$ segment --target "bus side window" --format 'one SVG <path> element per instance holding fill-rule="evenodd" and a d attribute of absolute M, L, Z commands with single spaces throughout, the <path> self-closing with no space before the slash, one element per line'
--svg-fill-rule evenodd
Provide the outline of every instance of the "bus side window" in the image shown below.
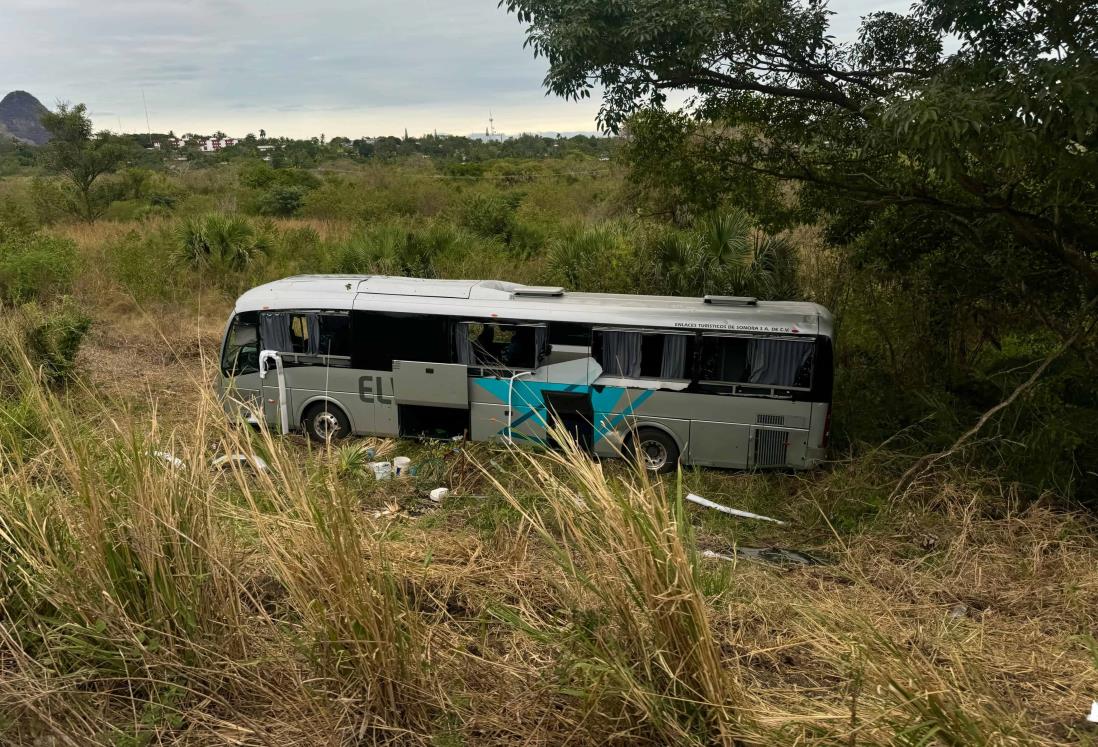
<path fill-rule="evenodd" d="M 291 349 L 283 352 L 290 352 L 306 354 L 316 353 L 315 346 L 318 341 L 318 336 L 315 332 L 315 316 L 310 314 L 292 314 L 290 318 L 290 333 Z"/>
<path fill-rule="evenodd" d="M 739 337 L 703 336 L 698 365 L 698 380 L 726 383 L 742 383 L 747 381 L 747 357 L 748 339 Z"/>
<path fill-rule="evenodd" d="M 455 327 L 455 360 L 468 366 L 490 368 L 532 369 L 537 367 L 545 341 L 546 329 L 543 325 L 472 322 L 463 322 Z"/>
<path fill-rule="evenodd" d="M 351 353 L 350 332 L 350 318 L 347 314 L 319 313 L 318 318 L 318 352 L 322 355 L 349 357 Z"/>
<path fill-rule="evenodd" d="M 606 375 L 633 378 L 680 380 L 687 377 L 687 364 L 693 354 L 693 336 L 689 334 L 655 331 L 619 330 L 600 330 L 595 333 L 593 353 Z"/>
<path fill-rule="evenodd" d="M 815 344 L 812 339 L 755 338 L 728 336 L 705 335 L 702 339 L 699 361 L 698 380 L 722 384 L 742 384 L 763 387 L 775 387 L 807 389 L 811 387 Z"/>
<path fill-rule="evenodd" d="M 393 360 L 401 360 L 446 363 L 451 361 L 450 322 L 446 317 L 439 316 L 356 310 L 352 312 L 354 332 L 350 347 L 353 367 L 371 370 L 391 371 Z"/>
<path fill-rule="evenodd" d="M 557 321 L 549 323 L 548 340 L 550 344 L 555 346 L 559 345 L 590 348 L 592 341 L 592 325 Z"/>

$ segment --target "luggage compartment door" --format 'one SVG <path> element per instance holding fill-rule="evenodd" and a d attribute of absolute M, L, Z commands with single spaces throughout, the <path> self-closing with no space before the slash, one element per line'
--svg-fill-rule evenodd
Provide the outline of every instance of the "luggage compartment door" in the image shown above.
<path fill-rule="evenodd" d="M 745 468 L 749 466 L 749 447 L 751 439 L 751 427 L 747 425 L 695 420 L 690 423 L 690 434 L 689 453 L 690 463 L 694 465 L 736 468 Z"/>
<path fill-rule="evenodd" d="M 393 360 L 392 365 L 392 377 L 393 395 L 397 405 L 416 405 L 467 409 L 469 405 L 469 392 L 468 369 L 467 365 Z"/>

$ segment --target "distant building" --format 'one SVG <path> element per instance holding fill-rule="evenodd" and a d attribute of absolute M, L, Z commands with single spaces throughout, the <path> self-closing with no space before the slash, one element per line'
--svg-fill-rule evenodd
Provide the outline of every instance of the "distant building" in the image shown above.
<path fill-rule="evenodd" d="M 215 138 L 211 137 L 206 139 L 201 143 L 200 148 L 201 152 L 212 153 L 218 151 L 224 148 L 230 147 L 238 144 L 239 140 L 235 138 Z"/>

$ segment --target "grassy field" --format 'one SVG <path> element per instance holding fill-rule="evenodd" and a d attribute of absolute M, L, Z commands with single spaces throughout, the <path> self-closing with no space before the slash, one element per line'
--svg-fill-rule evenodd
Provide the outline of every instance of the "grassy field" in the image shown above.
<path fill-rule="evenodd" d="M 1084 720 L 1098 681 L 1098 544 L 1095 523 L 1052 490 L 1034 496 L 1000 474 L 962 462 L 940 465 L 898 497 L 890 493 L 923 444 L 903 429 L 889 440 L 845 440 L 829 466 L 806 474 L 754 474 L 692 468 L 653 482 L 622 461 L 595 463 L 582 453 L 362 439 L 331 447 L 229 427 L 211 393 L 219 337 L 234 294 L 268 278 L 306 270 L 400 270 L 426 274 L 542 281 L 575 273 L 628 290 L 645 280 L 645 268 L 614 253 L 658 251 L 666 231 L 629 213 L 621 180 L 529 182 L 518 204 L 498 208 L 511 189 L 451 188 L 440 181 L 368 169 L 352 174 L 290 218 L 239 217 L 247 192 L 204 172 L 173 181 L 186 195 L 172 214 L 123 215 L 132 205 L 95 224 L 54 223 L 37 235 L 62 240 L 77 262 L 63 290 L 92 321 L 68 379 L 49 385 L 36 366 L 28 300 L 4 307 L 0 328 L 0 743 L 36 745 L 593 744 L 907 744 L 992 745 L 1093 743 L 1096 734 Z M 212 213 L 240 218 L 260 259 L 237 266 L 229 251 L 189 264 L 177 256 L 187 222 Z M 797 274 L 805 295 L 851 311 L 844 323 L 857 330 L 857 310 L 843 303 L 842 267 L 809 228 L 786 238 L 803 258 Z M 824 562 L 807 566 L 720 559 L 743 546 L 806 550 Z M 687 492 L 785 520 L 788 526 L 736 520 L 682 501 Z M 408 479 L 374 482 L 367 453 L 411 456 L 418 474 Z M 271 469 L 209 469 L 209 459 L 227 452 L 261 456 Z M 52 309 L 57 291 L 49 286 L 33 308 Z M 425 495 L 440 485 L 453 491 L 440 506 Z M 9 199 L 29 202 L 22 185 L 8 183 Z M 844 417 L 853 433 L 858 414 L 849 399 Z"/>

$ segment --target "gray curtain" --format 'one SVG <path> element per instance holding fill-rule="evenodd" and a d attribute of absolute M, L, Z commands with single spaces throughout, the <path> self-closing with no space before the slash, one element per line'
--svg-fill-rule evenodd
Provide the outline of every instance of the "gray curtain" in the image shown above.
<path fill-rule="evenodd" d="M 663 351 L 661 365 L 661 379 L 669 380 L 676 379 L 683 379 L 685 375 L 685 357 L 687 342 L 687 336 L 678 334 L 663 335 Z"/>
<path fill-rule="evenodd" d="M 326 354 L 329 352 L 319 350 L 320 344 L 320 339 L 319 316 L 316 314 L 309 314 L 306 316 L 307 322 L 308 336 L 306 353 L 311 355 L 322 354 Z"/>
<path fill-rule="evenodd" d="M 749 383 L 776 386 L 792 386 L 799 370 L 808 360 L 812 353 L 813 345 L 811 341 L 752 339 L 749 346 L 748 356 L 750 368 Z"/>
<path fill-rule="evenodd" d="M 290 332 L 290 319 L 288 314 L 276 312 L 260 312 L 260 332 L 263 349 L 284 352 L 292 352 L 292 342 Z"/>
<path fill-rule="evenodd" d="M 535 327 L 535 346 L 536 354 L 534 365 L 538 366 L 542 360 L 547 354 L 548 327 L 543 325 Z"/>
<path fill-rule="evenodd" d="M 469 339 L 469 325 L 464 323 L 456 323 L 453 329 L 453 337 L 455 349 L 455 362 L 468 366 L 473 365 L 474 360 L 472 346 Z"/>
<path fill-rule="evenodd" d="M 641 364 L 642 333 L 637 332 L 630 332 L 615 331 L 602 333 L 602 346 L 601 363 L 605 375 L 635 378 L 640 376 Z"/>

